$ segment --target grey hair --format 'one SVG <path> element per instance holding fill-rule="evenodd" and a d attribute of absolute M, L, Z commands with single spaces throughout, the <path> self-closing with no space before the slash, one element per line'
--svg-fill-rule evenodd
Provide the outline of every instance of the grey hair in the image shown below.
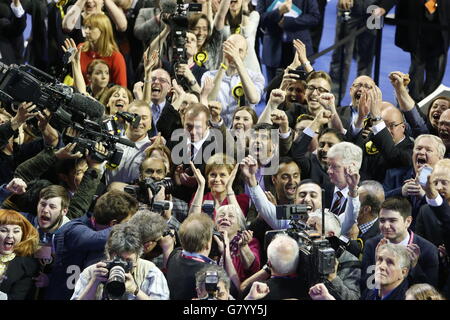
<path fill-rule="evenodd" d="M 299 259 L 299 250 L 298 243 L 293 239 L 287 235 L 283 234 L 277 234 L 267 248 L 267 256 L 272 268 L 276 273 L 283 274 L 288 274 L 292 273 L 296 271 Z"/>
<path fill-rule="evenodd" d="M 205 289 L 205 285 L 206 273 L 209 271 L 216 271 L 218 275 L 218 282 L 223 282 L 226 290 L 230 290 L 230 279 L 229 277 L 223 268 L 217 265 L 209 264 L 207 264 L 201 268 L 195 275 L 196 287 L 199 289 Z"/>
<path fill-rule="evenodd" d="M 241 230 L 245 230 L 246 228 L 246 223 L 245 218 L 240 207 L 236 205 L 232 204 L 227 204 L 229 205 L 224 205 L 218 208 L 216 212 L 216 217 L 221 211 L 225 211 L 230 210 L 236 215 L 238 224 L 239 224 L 239 229 Z"/>
<path fill-rule="evenodd" d="M 332 231 L 337 238 L 341 235 L 341 225 L 340 221 L 337 216 L 332 213 L 329 211 L 325 211 L 325 232 L 327 233 L 331 231 Z M 322 210 L 320 209 L 308 214 L 308 218 L 315 217 L 320 218 L 322 222 Z"/>
<path fill-rule="evenodd" d="M 352 143 L 348 142 L 341 142 L 332 146 L 327 153 L 327 158 L 333 157 L 333 158 L 337 156 L 342 158 L 343 164 L 346 165 L 353 163 L 355 164 L 358 170 L 361 168 L 363 153 L 361 148 Z"/>
<path fill-rule="evenodd" d="M 378 197 L 379 196 L 380 196 L 380 200 L 382 203 L 385 199 L 385 192 L 382 184 L 379 182 L 375 180 L 365 180 L 360 183 L 360 187 L 364 187 L 369 193 L 374 195 Z"/>
<path fill-rule="evenodd" d="M 140 210 L 130 218 L 127 223 L 137 227 L 140 233 L 142 242 L 152 241 L 161 237 L 167 226 L 166 220 L 157 213 L 147 210 Z"/>
<path fill-rule="evenodd" d="M 125 223 L 115 225 L 111 230 L 109 237 L 105 246 L 105 254 L 108 259 L 110 259 L 112 255 L 120 255 L 124 253 L 135 253 L 139 258 L 143 252 L 143 245 L 141 240 L 141 236 L 139 230 L 136 226 Z"/>
<path fill-rule="evenodd" d="M 421 134 L 415 139 L 414 144 L 414 149 L 419 141 L 420 140 L 424 138 L 428 138 L 432 139 L 435 143 L 437 147 L 439 158 L 440 156 L 440 159 L 444 158 L 445 153 L 446 151 L 446 147 L 441 138 L 431 134 Z"/>
<path fill-rule="evenodd" d="M 399 260 L 400 265 L 401 269 L 406 267 L 409 271 L 411 269 L 412 263 L 409 253 L 405 246 L 398 244 L 387 243 L 382 245 L 377 249 L 378 252 L 383 249 L 385 249 L 389 251 L 395 255 Z"/>

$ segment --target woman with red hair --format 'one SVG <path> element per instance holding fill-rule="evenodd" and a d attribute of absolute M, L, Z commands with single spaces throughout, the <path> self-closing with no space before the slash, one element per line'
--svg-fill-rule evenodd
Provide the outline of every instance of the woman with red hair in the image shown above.
<path fill-rule="evenodd" d="M 8 300 L 20 300 L 31 299 L 35 287 L 33 277 L 37 275 L 39 268 L 39 262 L 32 257 L 38 247 L 39 239 L 38 232 L 24 216 L 13 210 L 8 210 L 0 209 L 0 295 L 6 295 Z"/>

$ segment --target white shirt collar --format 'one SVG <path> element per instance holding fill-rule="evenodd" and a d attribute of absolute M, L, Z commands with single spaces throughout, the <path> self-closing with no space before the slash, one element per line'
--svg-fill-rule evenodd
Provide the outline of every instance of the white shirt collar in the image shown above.
<path fill-rule="evenodd" d="M 206 131 L 203 139 L 193 143 L 195 150 L 195 154 L 199 150 L 208 137 L 209 135 L 209 129 L 206 130 L 208 131 Z M 188 146 L 192 143 L 189 135 L 187 139 Z"/>
<path fill-rule="evenodd" d="M 340 191 L 342 194 L 344 198 L 348 198 L 349 189 L 347 185 L 344 189 L 340 190 L 336 185 L 334 189 L 334 193 L 335 195 L 337 191 Z"/>
<path fill-rule="evenodd" d="M 407 246 L 410 240 L 410 235 L 408 231 L 407 234 L 406 238 L 399 243 L 400 245 Z"/>

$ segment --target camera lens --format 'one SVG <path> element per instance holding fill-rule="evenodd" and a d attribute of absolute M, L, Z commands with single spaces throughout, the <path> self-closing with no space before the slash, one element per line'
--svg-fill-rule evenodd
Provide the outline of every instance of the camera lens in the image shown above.
<path fill-rule="evenodd" d="M 108 294 L 111 297 L 119 298 L 122 297 L 125 292 L 125 271 L 123 267 L 121 266 L 115 265 L 117 266 L 112 267 L 109 273 L 109 276 L 105 287 Z"/>

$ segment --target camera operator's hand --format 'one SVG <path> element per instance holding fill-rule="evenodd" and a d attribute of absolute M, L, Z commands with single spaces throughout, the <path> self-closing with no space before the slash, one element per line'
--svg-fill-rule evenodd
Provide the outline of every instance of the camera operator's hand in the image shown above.
<path fill-rule="evenodd" d="M 17 195 L 23 194 L 26 192 L 27 186 L 26 182 L 24 181 L 20 178 L 15 178 L 11 180 L 6 187 L 7 188 L 5 189 L 14 194 L 19 194 Z"/>
<path fill-rule="evenodd" d="M 266 283 L 255 281 L 252 285 L 250 290 L 248 294 L 245 298 L 244 300 L 258 300 L 263 298 L 267 296 L 270 291 L 269 287 Z"/>
<path fill-rule="evenodd" d="M 65 135 L 69 137 L 77 137 L 79 136 L 79 132 L 75 129 L 71 127 L 68 127 L 66 131 L 65 130 Z"/>
<path fill-rule="evenodd" d="M 75 143 L 70 143 L 63 147 L 61 148 L 55 152 L 55 154 L 56 158 L 60 160 L 71 159 L 77 159 L 83 157 L 83 154 L 80 152 L 72 153 L 75 148 L 77 144 Z"/>
<path fill-rule="evenodd" d="M 211 101 L 207 104 L 210 111 L 211 117 L 211 121 L 217 123 L 219 123 L 221 120 L 221 116 L 220 116 L 222 109 L 222 105 L 220 101 Z"/>
<path fill-rule="evenodd" d="M 176 70 L 177 75 L 183 76 L 189 82 L 197 81 L 191 70 L 187 64 L 178 64 Z"/>
<path fill-rule="evenodd" d="M 133 276 L 129 273 L 125 273 L 125 292 L 132 295 L 139 289 L 139 287 L 136 282 Z"/>
<path fill-rule="evenodd" d="M 41 131 L 45 144 L 48 146 L 56 147 L 58 145 L 59 135 L 57 130 L 52 127 L 49 123 L 49 122 L 51 115 L 50 111 L 46 110 L 42 110 L 44 111 L 40 111 L 37 113 L 38 125 L 40 131 Z"/>
<path fill-rule="evenodd" d="M 215 235 L 213 235 L 213 237 L 216 242 L 218 246 L 218 249 L 221 255 L 223 255 L 225 251 L 225 246 L 228 246 L 229 241 L 228 239 L 228 235 L 227 231 L 222 231 L 224 232 L 221 232 L 223 236 L 224 240 L 223 241 L 218 237 Z"/>
<path fill-rule="evenodd" d="M 23 124 L 28 120 L 34 117 L 37 114 L 32 112 L 36 107 L 32 102 L 24 102 L 19 105 L 19 106 L 15 116 L 11 119 L 11 127 L 13 131 L 15 131 Z"/>
<path fill-rule="evenodd" d="M 336 300 L 329 292 L 325 285 L 322 283 L 318 283 L 310 288 L 309 293 L 310 296 L 312 300 Z"/>
<path fill-rule="evenodd" d="M 252 187 L 256 186 L 257 185 L 256 174 L 258 168 L 258 164 L 256 159 L 253 156 L 249 155 L 242 160 L 240 164 L 241 170 L 242 173 L 247 183 L 248 184 Z"/>
<path fill-rule="evenodd" d="M 94 156 L 88 150 L 88 153 L 86 157 L 86 161 L 88 165 L 89 168 L 93 168 L 97 170 L 100 170 L 101 166 L 104 161 L 100 161 L 96 159 L 94 159 Z M 108 153 L 106 149 L 101 142 L 97 142 L 95 146 L 95 150 L 98 154 L 99 153 L 104 156 L 107 156 Z"/>
<path fill-rule="evenodd" d="M 105 262 L 99 262 L 94 266 L 96 267 L 91 270 L 91 281 L 98 285 L 98 284 L 102 282 L 106 282 L 108 278 L 109 270 L 105 267 L 107 266 Z"/>

